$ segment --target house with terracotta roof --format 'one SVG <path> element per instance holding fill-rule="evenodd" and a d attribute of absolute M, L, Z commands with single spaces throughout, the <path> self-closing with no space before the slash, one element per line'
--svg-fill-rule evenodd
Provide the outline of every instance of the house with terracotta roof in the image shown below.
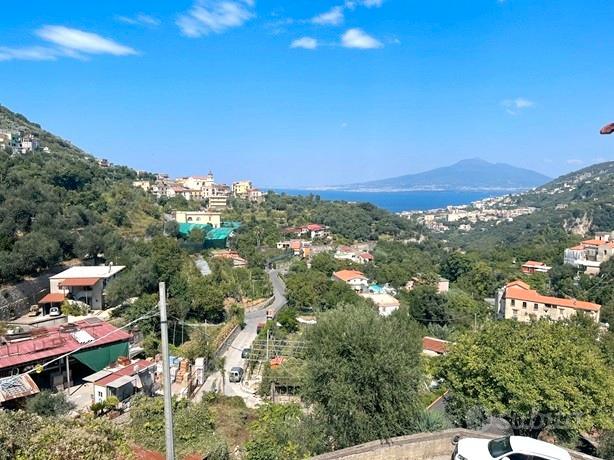
<path fill-rule="evenodd" d="M 544 318 L 556 321 L 570 318 L 580 312 L 585 313 L 595 321 L 599 321 L 601 305 L 595 303 L 573 299 L 561 298 L 543 295 L 534 290 L 525 282 L 518 280 L 509 283 L 499 291 L 497 298 L 500 316 L 506 319 L 513 319 L 520 321 L 527 322 Z"/>
<path fill-rule="evenodd" d="M 354 270 L 342 270 L 333 273 L 332 277 L 333 281 L 341 281 L 346 283 L 353 289 L 358 292 L 362 292 L 367 290 L 369 282 L 367 277 L 362 272 Z"/>
<path fill-rule="evenodd" d="M 338 260 L 347 260 L 355 263 L 364 264 L 374 261 L 374 257 L 371 253 L 349 246 L 342 246 L 344 245 L 338 247 L 333 257 Z"/>
<path fill-rule="evenodd" d="M 108 283 L 114 279 L 118 273 L 126 267 L 111 265 L 87 266 L 82 266 L 72 267 L 49 278 L 50 286 L 50 292 L 39 301 L 45 311 L 46 304 L 61 303 L 66 298 L 80 301 L 85 303 L 95 310 L 102 310 L 105 306 L 104 292 Z"/>
<path fill-rule="evenodd" d="M 588 274 L 595 275 L 599 273 L 601 264 L 614 256 L 614 231 L 609 233 L 605 232 L 596 233 L 592 239 L 585 240 L 573 247 L 565 249 L 564 254 L 564 263 L 583 269 Z"/>
<path fill-rule="evenodd" d="M 423 349 L 423 354 L 429 356 L 439 356 L 445 354 L 448 350 L 451 342 L 433 337 L 425 336 L 422 341 Z"/>
<path fill-rule="evenodd" d="M 529 260 L 522 265 L 521 268 L 522 273 L 528 274 L 541 273 L 547 273 L 552 267 L 548 266 L 542 262 Z"/>

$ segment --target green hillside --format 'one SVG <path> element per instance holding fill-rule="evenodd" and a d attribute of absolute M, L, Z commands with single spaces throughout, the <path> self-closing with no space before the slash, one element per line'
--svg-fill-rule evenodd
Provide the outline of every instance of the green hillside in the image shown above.
<path fill-rule="evenodd" d="M 95 258 L 114 242 L 125 236 L 142 236 L 147 227 L 161 218 L 161 209 L 150 197 L 130 186 L 137 172 L 125 167 L 101 167 L 97 160 L 66 141 L 44 130 L 24 117 L 0 106 L 0 129 L 34 135 L 40 142 L 40 148 L 32 152 L 14 154 L 8 149 L 0 151 L 0 282 L 12 281 L 38 272 L 59 262 L 76 257 Z"/>
<path fill-rule="evenodd" d="M 454 233 L 445 237 L 452 242 L 470 248 L 491 248 L 497 246 L 521 245 L 531 242 L 543 242 L 543 244 L 553 244 L 580 239 L 597 231 L 614 231 L 614 161 L 594 165 L 560 177 L 537 189 L 512 197 L 513 204 L 518 207 L 533 207 L 537 209 L 532 214 L 515 218 L 513 222 L 499 224 L 477 223 L 469 233 Z"/>

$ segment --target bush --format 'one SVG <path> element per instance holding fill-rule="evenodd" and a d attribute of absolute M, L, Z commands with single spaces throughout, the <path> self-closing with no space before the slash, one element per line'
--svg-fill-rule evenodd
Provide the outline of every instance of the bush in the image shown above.
<path fill-rule="evenodd" d="M 48 390 L 44 390 L 28 400 L 26 406 L 27 413 L 28 412 L 42 416 L 58 416 L 65 415 L 74 408 L 74 404 L 68 401 L 65 392 L 54 393 Z"/>

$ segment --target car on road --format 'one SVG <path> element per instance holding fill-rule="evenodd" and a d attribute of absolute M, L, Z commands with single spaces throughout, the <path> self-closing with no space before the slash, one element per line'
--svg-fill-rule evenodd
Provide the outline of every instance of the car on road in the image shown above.
<path fill-rule="evenodd" d="M 49 316 L 60 316 L 61 314 L 60 308 L 55 306 L 51 307 L 49 312 Z"/>
<path fill-rule="evenodd" d="M 564 449 L 555 445 L 527 437 L 517 436 L 509 436 L 495 439 L 469 438 L 461 438 L 456 444 L 451 460 L 571 460 L 570 454 Z"/>
<path fill-rule="evenodd" d="M 251 352 L 251 348 L 244 348 L 241 353 L 241 358 L 244 359 L 248 358 Z"/>
<path fill-rule="evenodd" d="M 243 368 L 239 367 L 233 367 L 229 372 L 229 382 L 241 382 L 243 375 L 244 371 Z"/>

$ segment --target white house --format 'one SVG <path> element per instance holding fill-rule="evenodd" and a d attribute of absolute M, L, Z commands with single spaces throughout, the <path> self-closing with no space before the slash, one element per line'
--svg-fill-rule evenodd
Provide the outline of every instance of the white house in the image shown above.
<path fill-rule="evenodd" d="M 342 270 L 333 273 L 332 278 L 334 280 L 345 282 L 347 284 L 353 289 L 358 292 L 362 292 L 368 290 L 368 279 L 362 272 L 354 270 Z"/>
<path fill-rule="evenodd" d="M 50 286 L 50 294 L 62 294 L 66 297 L 70 296 L 75 300 L 81 301 L 87 304 L 93 309 L 100 310 L 105 307 L 104 294 L 104 290 L 108 283 L 121 271 L 126 267 L 111 265 L 89 266 L 79 266 L 70 268 L 49 278 Z"/>
<path fill-rule="evenodd" d="M 84 381 L 92 384 L 92 400 L 96 403 L 102 402 L 112 396 L 117 397 L 120 402 L 128 398 L 138 391 L 142 391 L 149 395 L 153 395 L 155 382 L 156 363 L 148 360 L 139 360 L 128 365 L 112 368 L 107 368 L 93 374 L 84 378 Z"/>
<path fill-rule="evenodd" d="M 385 293 L 361 293 L 360 295 L 365 298 L 372 300 L 377 307 L 380 315 L 383 316 L 388 316 L 400 308 L 400 302 L 396 298 L 389 294 Z"/>

